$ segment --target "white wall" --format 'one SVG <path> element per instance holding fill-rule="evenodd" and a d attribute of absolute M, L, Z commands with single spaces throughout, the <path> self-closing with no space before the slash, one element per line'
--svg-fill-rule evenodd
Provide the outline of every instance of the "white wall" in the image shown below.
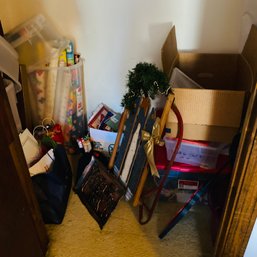
<path fill-rule="evenodd" d="M 255 0 L 244 0 L 243 11 L 243 13 L 241 19 L 242 24 L 241 27 L 241 38 L 240 47 L 242 48 L 249 32 L 252 24 L 253 24 L 257 25 L 257 1 Z"/>
<path fill-rule="evenodd" d="M 257 253 L 257 244 L 256 246 L 257 238 L 257 221 L 256 219 L 254 227 L 249 240 L 248 244 L 246 248 L 246 250 L 244 254 L 244 257 L 256 257 Z"/>
<path fill-rule="evenodd" d="M 6 31 L 30 17 L 40 12 L 48 17 L 64 36 L 75 40 L 77 51 L 79 51 L 85 59 L 85 84 L 87 111 L 89 115 L 99 103 L 104 102 L 117 111 L 121 111 L 120 103 L 125 90 L 127 72 L 139 62 L 144 61 L 152 62 L 161 68 L 160 51 L 163 42 L 172 24 L 176 25 L 178 44 L 179 49 L 190 49 L 207 52 L 233 52 L 238 50 L 239 46 L 240 29 L 242 12 L 242 0 L 197 0 L 193 1 L 189 0 L 97 0 L 68 0 L 64 1 L 58 0 L 11 0 L 7 1 L 1 0 L 0 16 Z"/>

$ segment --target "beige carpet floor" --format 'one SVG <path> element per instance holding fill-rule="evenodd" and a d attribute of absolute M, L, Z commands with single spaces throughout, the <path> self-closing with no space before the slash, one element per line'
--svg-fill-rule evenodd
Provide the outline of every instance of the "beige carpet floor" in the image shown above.
<path fill-rule="evenodd" d="M 47 225 L 47 228 L 50 240 L 47 257 L 137 257 L 141 256 L 154 257 L 211 257 L 213 249 L 210 230 L 210 212 L 208 206 L 200 205 L 194 206 L 191 210 L 168 234 L 164 239 L 160 240 L 158 235 L 170 218 L 178 209 L 181 205 L 168 202 L 160 202 L 150 222 L 145 225 L 140 225 L 137 220 L 138 208 L 133 208 L 129 202 L 121 200 L 103 229 L 104 230 L 100 230 L 97 224 L 80 201 L 77 195 L 72 192 L 69 201 L 65 217 L 62 224 L 58 225 Z"/>

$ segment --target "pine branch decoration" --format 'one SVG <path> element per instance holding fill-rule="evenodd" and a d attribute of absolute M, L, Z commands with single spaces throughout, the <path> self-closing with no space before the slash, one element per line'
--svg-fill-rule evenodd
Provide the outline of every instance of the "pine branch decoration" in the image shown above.
<path fill-rule="evenodd" d="M 128 81 L 126 86 L 128 87 L 128 91 L 123 97 L 121 104 L 124 107 L 132 111 L 135 102 L 138 97 L 149 97 L 153 100 L 157 94 L 167 94 L 170 88 L 169 82 L 167 77 L 165 73 L 160 70 L 153 64 L 144 62 L 145 63 L 138 63 L 133 70 L 128 72 Z"/>

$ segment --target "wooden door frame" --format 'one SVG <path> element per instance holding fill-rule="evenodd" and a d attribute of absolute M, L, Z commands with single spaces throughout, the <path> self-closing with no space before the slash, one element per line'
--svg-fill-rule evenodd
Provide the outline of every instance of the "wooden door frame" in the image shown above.
<path fill-rule="evenodd" d="M 22 188 L 22 192 L 26 206 L 24 208 L 28 209 L 28 212 L 31 218 L 35 233 L 35 237 L 37 237 L 40 246 L 43 254 L 47 252 L 48 241 L 48 237 L 45 225 L 42 218 L 40 211 L 39 205 L 34 192 L 32 183 L 31 179 L 23 151 L 12 114 L 11 109 L 6 92 L 4 84 L 2 78 L 0 78 L 0 121 L 2 136 L 4 140 L 2 140 L 5 144 L 6 150 L 5 154 L 9 154 L 15 168 L 13 172 L 17 178 L 19 182 L 19 186 Z M 10 189 L 15 193 L 15 188 Z"/>
<path fill-rule="evenodd" d="M 249 103 L 243 127 L 240 141 L 234 166 L 228 194 L 223 216 L 220 225 L 216 240 L 214 256 L 221 257 L 239 257 L 243 256 L 249 239 L 257 216 L 257 134 L 256 130 L 257 126 L 257 85 L 256 85 Z"/>

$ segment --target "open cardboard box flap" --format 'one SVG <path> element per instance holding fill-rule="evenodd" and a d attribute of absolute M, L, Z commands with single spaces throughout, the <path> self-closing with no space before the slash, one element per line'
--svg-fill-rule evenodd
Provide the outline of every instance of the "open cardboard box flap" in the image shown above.
<path fill-rule="evenodd" d="M 174 68 L 177 67 L 184 73 L 205 89 L 174 89 L 177 106 L 181 112 L 185 127 L 184 138 L 196 140 L 223 141 L 230 142 L 240 126 L 242 121 L 251 91 L 256 81 L 257 63 L 257 28 L 253 25 L 241 54 L 237 53 L 220 53 L 222 54 L 208 53 L 180 52 L 177 47 L 176 39 L 175 26 L 171 29 L 163 45 L 161 53 L 162 57 L 163 70 L 167 75 L 170 78 Z M 174 114 L 170 113 L 167 124 L 167 127 L 171 129 L 167 136 L 176 136 L 176 122 Z"/>

